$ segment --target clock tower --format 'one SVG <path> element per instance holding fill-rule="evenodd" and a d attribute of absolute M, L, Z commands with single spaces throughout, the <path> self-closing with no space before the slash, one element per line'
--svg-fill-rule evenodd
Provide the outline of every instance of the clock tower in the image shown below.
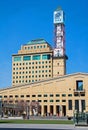
<path fill-rule="evenodd" d="M 54 43 L 55 43 L 53 55 L 53 60 L 54 58 L 53 64 L 54 68 L 53 73 L 53 77 L 56 77 L 61 75 L 65 75 L 66 73 L 66 61 L 67 57 L 65 53 L 65 18 L 64 20 L 65 16 L 64 12 L 60 7 L 58 8 L 54 11 L 53 19 L 54 25 Z M 56 71 L 57 69 L 58 71 L 58 72 Z"/>

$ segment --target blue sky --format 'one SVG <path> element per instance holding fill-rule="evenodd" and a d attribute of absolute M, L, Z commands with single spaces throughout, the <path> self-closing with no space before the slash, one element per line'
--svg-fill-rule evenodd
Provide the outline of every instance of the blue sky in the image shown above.
<path fill-rule="evenodd" d="M 38 38 L 43 38 L 53 46 L 54 44 L 54 32 L 53 17 L 53 13 L 55 9 L 59 6 L 61 6 L 65 13 L 65 20 L 66 40 L 66 54 L 68 55 L 67 68 L 67 74 L 72 73 L 81 72 L 88 73 L 88 0 L 0 0 L 0 62 L 0 88 L 11 86 L 12 65 L 12 54 L 16 54 L 20 48 L 22 44 L 24 44 L 31 40 Z"/>

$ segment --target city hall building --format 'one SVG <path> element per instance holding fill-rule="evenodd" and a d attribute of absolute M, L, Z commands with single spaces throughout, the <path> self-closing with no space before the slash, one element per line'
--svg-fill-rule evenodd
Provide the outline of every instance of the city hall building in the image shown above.
<path fill-rule="evenodd" d="M 42 39 L 38 39 L 32 40 L 26 44 L 21 46 L 21 48 L 18 52 L 17 54 L 13 54 L 12 57 L 12 86 L 8 88 L 2 89 L 0 89 L 0 95 L 2 99 L 3 104 L 17 104 L 19 101 L 26 102 L 29 106 L 31 102 L 38 102 L 40 106 L 40 113 L 39 113 L 41 116 L 49 114 L 51 115 L 64 116 L 73 116 L 73 115 L 75 111 L 84 112 L 88 112 L 88 74 L 86 73 L 80 73 L 82 72 L 71 74 L 66 74 L 66 61 L 68 58 L 66 54 L 65 48 L 65 30 L 64 17 L 64 13 L 62 9 L 58 8 L 54 13 L 55 41 L 55 45 L 54 49 L 46 40 Z M 30 110 L 29 111 L 30 115 L 31 115 L 35 114 Z"/>

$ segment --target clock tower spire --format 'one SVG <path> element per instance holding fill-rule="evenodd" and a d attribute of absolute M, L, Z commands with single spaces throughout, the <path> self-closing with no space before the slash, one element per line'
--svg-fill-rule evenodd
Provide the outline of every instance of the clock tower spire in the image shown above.
<path fill-rule="evenodd" d="M 58 7 L 54 12 L 53 18 L 54 28 L 54 41 L 55 45 L 54 45 L 53 60 L 54 58 L 53 63 L 54 68 L 53 73 L 53 77 L 62 76 L 60 75 L 65 75 L 66 73 L 66 60 L 67 58 L 65 50 L 65 18 L 64 20 L 65 16 L 64 11 L 60 8 L 62 7 Z"/>

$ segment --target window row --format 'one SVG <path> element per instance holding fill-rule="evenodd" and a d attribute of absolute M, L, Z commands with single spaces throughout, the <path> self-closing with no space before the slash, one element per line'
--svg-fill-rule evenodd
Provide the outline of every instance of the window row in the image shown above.
<path fill-rule="evenodd" d="M 40 95 L 33 95 L 29 96 L 31 95 L 27 95 L 23 96 L 25 95 L 19 95 L 21 96 L 17 95 L 13 96 L 14 95 L 9 95 L 9 99 L 10 98 L 16 97 L 14 98 L 22 97 L 26 97 L 24 96 L 29 97 L 49 97 L 47 96 L 51 97 L 55 97 L 53 96 L 60 97 L 60 94 L 57 94 L 53 95 L 55 94 L 51 94 L 47 95 L 49 94 L 43 94 L 45 95 L 38 94 Z M 4 98 L 8 98 L 8 96 L 6 95 L 4 95 Z M 61 96 L 63 97 L 63 93 Z M 72 95 L 71 93 L 70 95 Z M 69 94 L 68 95 L 69 97 Z"/>
<path fill-rule="evenodd" d="M 29 69 L 33 68 L 31 69 L 37 68 L 35 69 L 40 68 L 51 68 L 51 65 L 47 66 L 49 65 L 45 66 L 37 66 L 33 67 L 35 66 L 29 67 L 18 67 L 20 68 L 16 67 L 18 68 L 13 68 L 13 70 L 20 70 Z"/>
<path fill-rule="evenodd" d="M 26 56 L 14 56 L 13 59 L 14 62 L 20 61 L 24 61 L 37 60 L 50 60 L 51 59 L 51 55 L 49 54 L 44 54 L 42 55 L 38 55 L 28 56 L 30 55 Z"/>
<path fill-rule="evenodd" d="M 51 72 L 51 70 L 37 70 L 35 71 L 27 71 L 17 72 L 13 72 L 13 74 L 27 74 L 30 73 L 28 74 L 33 73 L 40 73 L 47 72 Z"/>
<path fill-rule="evenodd" d="M 24 63 L 26 62 L 22 63 L 13 63 L 13 66 L 17 65 L 15 66 L 22 65 L 27 65 L 40 64 L 44 64 L 51 63 L 51 61 L 44 61 L 40 62 L 41 61 L 37 62 L 28 62 Z"/>
<path fill-rule="evenodd" d="M 27 50 L 36 49 L 41 48 L 39 49 L 43 48 L 46 48 L 48 46 L 44 45 L 39 45 L 41 46 L 38 45 L 36 46 L 25 46 L 24 49 Z"/>
<path fill-rule="evenodd" d="M 33 78 L 46 77 L 51 77 L 51 75 L 31 75 L 27 76 L 15 76 L 17 77 L 13 76 L 13 79 L 18 79 L 18 78 L 22 79 L 27 78 Z"/>

